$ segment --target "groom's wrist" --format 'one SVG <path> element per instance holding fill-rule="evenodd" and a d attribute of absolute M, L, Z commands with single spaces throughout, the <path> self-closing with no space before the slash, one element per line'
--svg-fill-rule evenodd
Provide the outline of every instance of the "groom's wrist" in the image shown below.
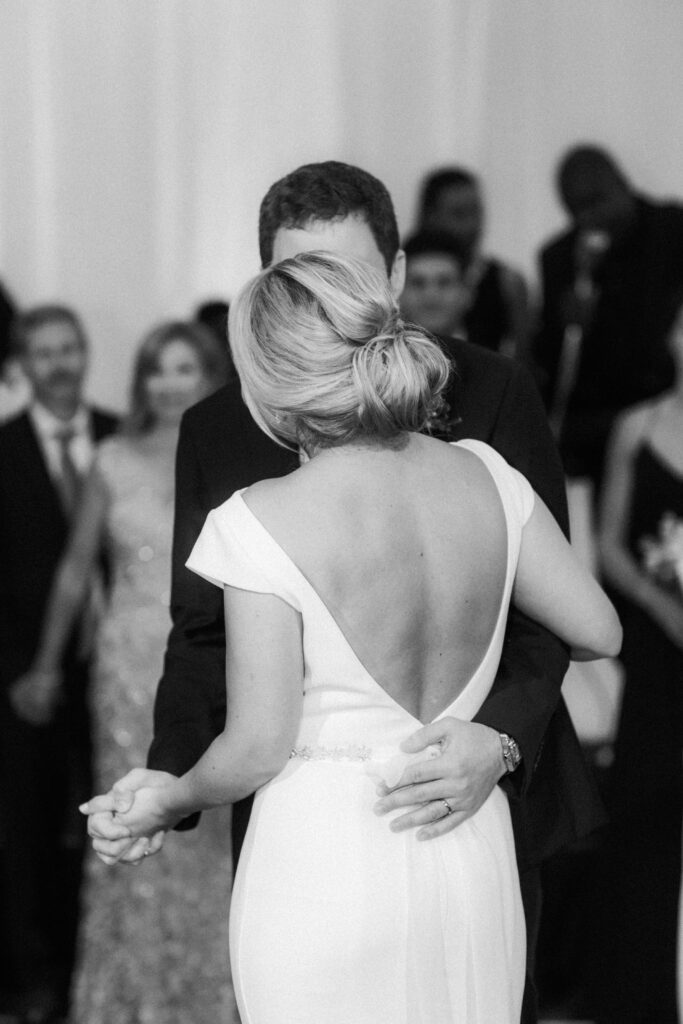
<path fill-rule="evenodd" d="M 503 732 L 498 733 L 501 749 L 501 756 L 504 767 L 505 774 L 511 774 L 515 772 L 520 765 L 522 760 L 522 755 L 519 746 L 514 738 L 508 734 Z"/>

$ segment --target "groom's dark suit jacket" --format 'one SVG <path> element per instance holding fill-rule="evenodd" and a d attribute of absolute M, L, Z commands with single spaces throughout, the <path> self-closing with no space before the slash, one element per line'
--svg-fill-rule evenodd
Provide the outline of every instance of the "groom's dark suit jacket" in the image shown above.
<path fill-rule="evenodd" d="M 260 479 L 286 474 L 298 465 L 292 454 L 274 444 L 257 428 L 240 397 L 239 384 L 228 385 L 187 412 L 181 427 L 177 457 L 176 504 L 171 611 L 173 622 L 155 706 L 155 735 L 148 762 L 151 767 L 180 775 L 191 767 L 223 726 L 226 712 L 222 592 L 184 567 L 209 510 L 224 502 L 233 492 Z M 512 610 L 501 664 L 495 683 L 476 720 L 516 737 L 524 756 L 521 768 L 502 782 L 510 794 L 519 865 L 523 868 L 534 865 L 565 843 L 588 832 L 602 821 L 602 811 L 559 689 L 569 661 L 564 646 L 545 629 Z M 567 519 L 563 473 L 536 388 L 527 372 L 514 362 L 458 339 L 444 342 L 458 370 L 449 389 L 453 440 L 470 437 L 488 442 L 527 477 L 566 531 Z M 238 811 L 236 829 L 243 827 Z"/>

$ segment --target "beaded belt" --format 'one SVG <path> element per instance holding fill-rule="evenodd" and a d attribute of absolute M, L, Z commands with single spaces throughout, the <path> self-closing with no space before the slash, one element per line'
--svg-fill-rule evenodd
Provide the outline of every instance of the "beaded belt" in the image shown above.
<path fill-rule="evenodd" d="M 296 758 L 308 761 L 330 761 L 334 762 L 345 761 L 361 762 L 368 761 L 372 758 L 373 754 L 372 748 L 360 745 L 351 745 L 332 747 L 306 745 L 292 750 L 290 754 L 290 759 Z"/>

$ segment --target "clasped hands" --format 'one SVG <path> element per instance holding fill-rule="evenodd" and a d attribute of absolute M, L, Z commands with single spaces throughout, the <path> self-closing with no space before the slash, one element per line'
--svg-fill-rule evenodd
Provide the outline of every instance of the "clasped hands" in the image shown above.
<path fill-rule="evenodd" d="M 438 746 L 438 755 L 412 761 L 392 788 L 380 783 L 374 809 L 378 816 L 408 808 L 405 812 L 392 817 L 390 828 L 397 832 L 417 828 L 418 840 L 431 839 L 449 832 L 479 810 L 505 771 L 498 732 L 487 726 L 450 717 L 444 717 L 417 730 L 402 745 L 402 752 L 413 755 Z M 79 809 L 88 816 L 88 831 L 95 851 L 105 863 L 139 864 L 145 857 L 161 849 L 167 829 L 176 823 L 164 820 L 163 789 L 176 780 L 172 774 L 146 769 L 135 769 L 118 781 L 109 793 L 95 797 Z M 452 811 L 444 814 L 445 801 Z"/>
<path fill-rule="evenodd" d="M 109 865 L 119 862 L 138 865 L 146 856 L 158 852 L 162 847 L 166 831 L 176 823 L 168 818 L 164 808 L 164 791 L 176 781 L 176 777 L 170 773 L 148 769 L 134 769 L 114 785 L 109 793 L 94 797 L 78 809 L 88 817 L 88 833 L 92 840 L 93 848 L 102 861 Z"/>

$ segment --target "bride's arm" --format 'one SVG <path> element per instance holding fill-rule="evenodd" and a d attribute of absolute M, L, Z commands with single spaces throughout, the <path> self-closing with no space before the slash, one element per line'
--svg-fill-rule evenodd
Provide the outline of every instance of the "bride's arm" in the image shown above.
<path fill-rule="evenodd" d="M 10 690 L 10 699 L 17 714 L 35 724 L 43 724 L 50 720 L 60 693 L 61 681 L 61 661 L 86 594 L 91 575 L 99 553 L 109 498 L 106 486 L 97 468 L 93 467 L 87 479 L 66 549 L 55 574 L 47 603 L 35 656 L 29 670 L 15 681 Z"/>
<path fill-rule="evenodd" d="M 302 620 L 299 613 L 277 596 L 246 591 L 226 585 L 224 592 L 226 635 L 226 675 L 228 714 L 225 727 L 193 768 L 180 778 L 170 780 L 167 785 L 138 789 L 131 812 L 117 815 L 119 821 L 129 828 L 133 836 L 150 835 L 162 828 L 169 828 L 191 813 L 238 800 L 252 793 L 278 773 L 286 764 L 295 741 L 301 717 L 303 690 Z"/>
<path fill-rule="evenodd" d="M 582 564 L 542 500 L 536 496 L 532 514 L 524 528 L 513 594 L 514 603 L 526 614 L 546 627 L 570 647 L 570 655 L 573 660 L 590 660 L 615 656 L 621 648 L 622 630 L 616 611 L 595 578 Z"/>

